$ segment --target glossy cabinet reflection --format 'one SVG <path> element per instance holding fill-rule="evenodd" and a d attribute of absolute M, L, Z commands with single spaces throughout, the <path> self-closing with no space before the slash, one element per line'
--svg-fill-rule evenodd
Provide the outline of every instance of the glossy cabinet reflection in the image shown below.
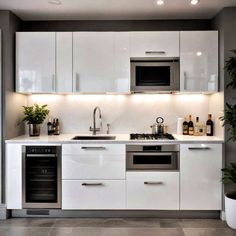
<path fill-rule="evenodd" d="M 218 91 L 218 31 L 185 31 L 180 33 L 180 88 L 181 92 L 210 92 L 210 93 Z"/>

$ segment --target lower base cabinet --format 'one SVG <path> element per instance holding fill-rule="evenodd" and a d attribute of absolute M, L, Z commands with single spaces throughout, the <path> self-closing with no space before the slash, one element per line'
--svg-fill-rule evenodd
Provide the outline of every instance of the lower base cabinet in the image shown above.
<path fill-rule="evenodd" d="M 158 210 L 179 210 L 179 172 L 127 172 L 127 180 L 126 184 L 127 190 L 127 209 Z"/>
<path fill-rule="evenodd" d="M 62 209 L 66 210 L 73 209 L 71 210 L 84 209 L 92 209 L 96 210 L 101 209 L 126 209 L 125 195 L 126 197 L 125 186 L 125 180 L 62 180 Z"/>

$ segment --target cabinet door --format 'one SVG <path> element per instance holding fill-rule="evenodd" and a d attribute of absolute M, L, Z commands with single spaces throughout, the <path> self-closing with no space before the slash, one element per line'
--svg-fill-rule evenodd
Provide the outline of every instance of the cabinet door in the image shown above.
<path fill-rule="evenodd" d="M 179 57 L 179 32 L 175 31 L 177 32 L 131 32 L 131 57 Z"/>
<path fill-rule="evenodd" d="M 74 92 L 83 93 L 97 93 L 114 92 L 114 76 L 115 78 L 114 69 L 114 32 L 74 32 L 73 35 L 73 79 L 74 83 L 73 86 Z"/>
<path fill-rule="evenodd" d="M 127 178 L 126 182 L 127 188 L 127 209 L 141 209 L 164 210 L 179 210 L 179 172 L 127 172 Z"/>
<path fill-rule="evenodd" d="M 62 209 L 121 209 L 125 209 L 125 181 L 113 180 L 88 180 L 84 181 L 80 180 L 62 180 Z"/>
<path fill-rule="evenodd" d="M 72 32 L 57 32 L 56 35 L 56 79 L 55 84 L 57 94 L 58 93 L 71 93 L 72 91 Z"/>
<path fill-rule="evenodd" d="M 82 145 L 78 144 L 73 145 L 67 144 L 62 145 L 62 179 L 125 179 L 125 145 L 107 144 L 93 144 L 86 144 Z"/>
<path fill-rule="evenodd" d="M 7 144 L 6 147 L 6 199 L 7 209 L 22 209 L 22 149 L 20 144 Z"/>
<path fill-rule="evenodd" d="M 194 92 L 218 92 L 218 31 L 185 31 L 180 33 L 180 82 L 181 86 L 180 87 L 181 91 Z"/>
<path fill-rule="evenodd" d="M 180 210 L 221 210 L 222 200 L 222 184 L 221 180 L 222 174 L 221 175 L 222 161 L 222 145 L 220 144 L 181 144 L 180 147 Z"/>
<path fill-rule="evenodd" d="M 129 93 L 130 91 L 130 33 L 128 32 L 116 32 L 115 35 L 115 79 L 115 86 L 114 91 L 118 93 Z"/>
<path fill-rule="evenodd" d="M 55 32 L 21 32 L 16 34 L 16 91 L 24 93 L 50 93 L 55 92 L 56 88 L 55 87 Z"/>

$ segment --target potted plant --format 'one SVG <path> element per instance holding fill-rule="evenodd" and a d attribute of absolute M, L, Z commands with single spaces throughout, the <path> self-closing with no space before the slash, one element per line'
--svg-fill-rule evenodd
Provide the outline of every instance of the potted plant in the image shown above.
<path fill-rule="evenodd" d="M 231 141 L 235 142 L 236 140 L 236 104 L 230 105 L 232 104 L 226 103 L 226 106 L 224 112 L 224 116 L 220 117 L 221 118 L 219 119 L 225 123 L 223 125 L 227 127 L 227 131 L 229 132 L 230 136 L 229 140 L 227 141 Z M 226 221 L 230 228 L 236 229 L 236 188 L 235 191 L 225 193 L 225 209 Z M 231 87 L 232 89 L 236 89 L 236 50 L 232 50 L 232 51 L 235 55 L 229 58 L 229 59 L 226 63 L 225 69 L 228 73 L 230 80 L 226 87 L 227 88 Z M 226 184 L 227 183 L 231 183 L 236 184 L 236 163 L 231 163 L 231 166 L 226 168 L 222 169 L 223 175 L 222 181 Z"/>
<path fill-rule="evenodd" d="M 230 192 L 225 194 L 225 207 L 226 221 L 229 227 L 236 229 L 236 189 L 235 187 L 235 191 Z M 234 183 L 232 184 L 236 185 L 236 165 L 235 163 L 231 163 L 231 167 L 222 169 L 223 173 L 223 179 L 222 177 L 223 183 Z"/>
<path fill-rule="evenodd" d="M 29 125 L 29 136 L 38 136 L 40 135 L 40 131 L 41 125 L 49 113 L 49 110 L 47 109 L 47 105 L 43 105 L 41 106 L 37 104 L 32 105 L 34 106 L 23 106 L 24 110 L 24 115 L 26 116 L 22 119 Z"/>

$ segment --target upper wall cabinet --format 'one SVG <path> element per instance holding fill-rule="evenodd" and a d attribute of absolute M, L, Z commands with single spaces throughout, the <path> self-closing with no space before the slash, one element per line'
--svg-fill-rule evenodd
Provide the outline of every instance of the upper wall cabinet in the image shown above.
<path fill-rule="evenodd" d="M 72 92 L 72 33 L 39 32 L 21 32 L 16 34 L 16 91 L 23 93 L 56 93 L 54 92 L 63 93 Z"/>
<path fill-rule="evenodd" d="M 187 31 L 185 32 L 180 32 L 180 88 L 181 92 L 218 92 L 218 31 Z"/>
<path fill-rule="evenodd" d="M 73 35 L 73 91 L 76 93 L 86 93 L 125 92 L 129 92 L 130 65 L 129 40 L 129 33 L 123 32 L 75 32 Z"/>
<path fill-rule="evenodd" d="M 167 32 L 163 31 L 165 32 L 131 32 L 131 57 L 179 57 L 179 32 L 175 31 L 176 32 Z"/>

